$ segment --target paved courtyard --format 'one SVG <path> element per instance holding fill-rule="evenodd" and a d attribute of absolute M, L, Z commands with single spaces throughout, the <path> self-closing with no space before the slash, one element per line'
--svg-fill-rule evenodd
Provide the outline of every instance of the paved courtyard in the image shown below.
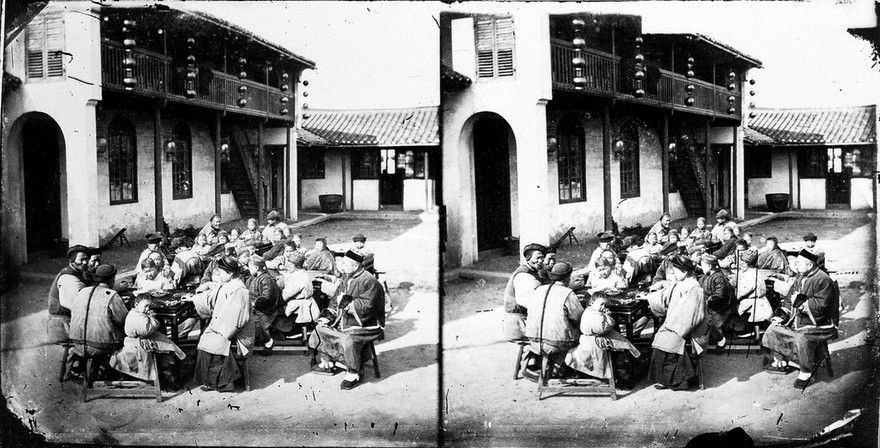
<path fill-rule="evenodd" d="M 741 427 L 762 446 L 805 440 L 842 417 L 849 409 L 864 408 L 863 416 L 846 446 L 876 446 L 877 413 L 876 384 L 873 378 L 877 348 L 869 330 L 877 314 L 843 322 L 841 337 L 830 345 L 835 375 L 831 379 L 823 368 L 818 374 L 818 381 L 802 392 L 793 388 L 794 375 L 782 376 L 763 373 L 761 357 L 738 350 L 728 355 L 707 354 L 703 357 L 705 390 L 681 392 L 654 389 L 645 377 L 614 401 L 607 397 L 553 396 L 538 402 L 535 383 L 522 379 L 514 381 L 512 377 L 517 348 L 501 338 L 503 278 L 477 275 L 473 278 L 452 280 L 445 284 L 443 341 L 444 349 L 444 376 L 441 418 L 445 427 L 444 438 L 450 446 L 517 446 L 586 444 L 590 446 L 682 446 L 697 434 Z M 810 230 L 819 235 L 818 245 L 826 251 L 828 268 L 839 272 L 843 303 L 852 305 L 858 298 L 845 287 L 857 279 L 873 286 L 875 265 L 875 228 L 865 215 L 852 214 L 836 219 L 810 218 L 777 219 L 750 228 L 757 241 L 772 234 L 789 243 L 782 246 L 800 245 L 801 236 Z M 583 264 L 596 245 L 562 246 L 558 259 Z M 483 263 L 483 268 L 507 273 L 508 256 L 501 261 Z"/>
<path fill-rule="evenodd" d="M 383 377 L 375 378 L 368 366 L 364 384 L 350 391 L 340 391 L 341 375 L 330 377 L 311 374 L 307 355 L 255 355 L 249 360 L 252 391 L 228 394 L 187 389 L 156 404 L 155 400 L 97 399 L 82 403 L 79 384 L 69 381 L 59 384 L 56 378 L 61 348 L 45 344 L 46 292 L 52 279 L 41 275 L 26 275 L 21 284 L 2 297 L 2 322 L 0 332 L 2 359 L 2 390 L 8 407 L 31 429 L 51 442 L 168 445 L 372 445 L 423 446 L 436 444 L 438 380 L 437 343 L 439 312 L 437 286 L 437 215 L 425 214 L 399 219 L 332 219 L 297 230 L 306 239 L 325 235 L 332 245 L 349 242 L 353 234 L 363 232 L 376 255 L 377 268 L 385 271 L 394 309 L 387 319 L 386 339 L 376 345 Z M 116 249 L 105 253 L 104 260 L 129 265 L 129 251 Z"/>

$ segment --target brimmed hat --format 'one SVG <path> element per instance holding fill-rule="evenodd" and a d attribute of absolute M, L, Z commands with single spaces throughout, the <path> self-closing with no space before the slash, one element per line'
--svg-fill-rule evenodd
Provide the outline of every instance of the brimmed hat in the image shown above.
<path fill-rule="evenodd" d="M 725 209 L 720 209 L 716 214 L 716 219 L 723 218 L 729 218 L 729 212 Z"/>
<path fill-rule="evenodd" d="M 533 252 L 538 251 L 543 254 L 547 254 L 547 248 L 540 244 L 531 243 L 525 246 L 523 250 L 523 257 L 527 259 L 529 258 Z"/>
<path fill-rule="evenodd" d="M 692 261 L 688 257 L 681 255 L 677 255 L 671 258 L 671 264 L 675 267 L 686 272 L 693 272 L 695 267 Z"/>
<path fill-rule="evenodd" d="M 814 233 L 810 232 L 805 235 L 804 234 L 803 240 L 806 241 L 811 241 L 815 242 L 817 240 L 817 236 Z"/>
<path fill-rule="evenodd" d="M 353 243 L 354 242 L 364 242 L 366 241 L 366 237 L 361 233 L 357 234 L 352 238 Z"/>
<path fill-rule="evenodd" d="M 671 242 L 666 242 L 662 247 L 659 253 L 664 256 L 669 255 L 677 251 L 678 247 L 677 243 Z"/>
<path fill-rule="evenodd" d="M 217 267 L 227 272 L 232 273 L 236 273 L 240 271 L 240 265 L 236 257 L 224 256 L 217 261 Z"/>
<path fill-rule="evenodd" d="M 361 264 L 363 263 L 363 256 L 353 251 L 349 250 L 344 254 L 344 258 L 346 258 Z"/>
<path fill-rule="evenodd" d="M 111 264 L 101 264 L 91 273 L 91 277 L 94 281 L 99 283 L 104 282 L 112 278 L 116 275 L 117 271 L 115 265 Z"/>
<path fill-rule="evenodd" d="M 148 243 L 158 243 L 162 241 L 163 237 L 158 234 L 152 233 L 146 235 L 146 239 Z"/>
<path fill-rule="evenodd" d="M 280 218 L 280 216 L 278 212 L 274 210 L 271 210 L 267 215 L 266 219 L 269 220 L 279 220 Z"/>
<path fill-rule="evenodd" d="M 614 237 L 613 233 L 605 231 L 598 234 L 598 238 L 600 243 L 603 242 L 609 242 L 613 241 Z"/>
<path fill-rule="evenodd" d="M 84 253 L 89 256 L 91 252 L 89 247 L 82 245 L 74 245 L 69 248 L 67 252 L 68 260 L 72 256 L 77 253 Z"/>
<path fill-rule="evenodd" d="M 570 264 L 565 262 L 560 262 L 555 264 L 549 273 L 549 278 L 554 281 L 563 279 L 569 276 L 572 272 L 572 268 Z"/>
<path fill-rule="evenodd" d="M 814 263 L 817 263 L 818 259 L 817 255 L 811 252 L 804 249 L 803 249 L 798 253 L 798 257 L 802 257 L 807 259 Z"/>

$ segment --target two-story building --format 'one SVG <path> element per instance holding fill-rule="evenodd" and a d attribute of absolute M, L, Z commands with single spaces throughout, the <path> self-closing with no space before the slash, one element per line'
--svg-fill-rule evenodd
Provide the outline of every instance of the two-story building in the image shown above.
<path fill-rule="evenodd" d="M 234 25 L 207 14 L 167 6 L 54 2 L 7 37 L 4 56 L 4 85 L 2 103 L 2 223 L 0 249 L 4 271 L 25 264 L 29 253 L 46 250 L 58 241 L 97 246 L 125 227 L 130 238 L 169 227 L 202 226 L 214 212 L 221 214 L 224 220 L 263 216 L 268 209 L 278 209 L 294 220 L 297 212 L 295 119 L 300 107 L 297 96 L 301 72 L 315 63 Z"/>
<path fill-rule="evenodd" d="M 480 258 L 480 254 L 501 247 L 505 237 L 519 237 L 521 245 L 533 242 L 547 244 L 572 226 L 580 239 L 616 227 L 653 224 L 665 210 L 675 218 L 708 215 L 720 208 L 730 208 L 736 217 L 743 215 L 743 151 L 741 129 L 748 70 L 760 66 L 761 62 L 701 34 L 643 34 L 639 16 L 586 14 L 557 15 L 523 9 L 506 15 L 447 13 L 441 15 L 443 199 L 446 211 L 445 265 L 469 265 Z"/>

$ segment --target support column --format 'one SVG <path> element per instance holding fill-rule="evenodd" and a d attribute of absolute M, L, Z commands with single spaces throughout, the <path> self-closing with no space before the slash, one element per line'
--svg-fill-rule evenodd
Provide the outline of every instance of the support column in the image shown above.
<path fill-rule="evenodd" d="M 548 168 L 546 148 L 547 143 L 546 130 L 546 100 L 539 100 L 534 109 L 534 116 L 529 120 L 527 113 L 520 122 L 510 123 L 515 139 L 515 146 L 516 162 L 511 168 L 511 173 L 516 172 L 516 192 L 518 201 L 515 208 L 517 215 L 512 218 L 518 220 L 521 249 L 528 243 L 549 244 L 550 236 L 549 202 L 547 193 L 548 183 Z M 516 226 L 511 226 L 513 233 L 517 231 Z"/>
<path fill-rule="evenodd" d="M 603 106 L 603 193 L 604 215 L 605 230 L 613 229 L 611 178 L 611 147 L 612 143 L 611 128 L 610 108 L 607 104 Z"/>
<path fill-rule="evenodd" d="M 77 244 L 97 247 L 99 245 L 98 200 L 99 194 L 107 195 L 106 190 L 99 193 L 97 184 L 98 172 L 96 133 L 97 118 L 96 113 L 97 100 L 87 100 L 84 112 L 73 121 L 59 122 L 64 140 L 64 166 L 67 174 L 66 185 L 67 193 L 66 197 L 68 237 L 71 246 Z"/>
<path fill-rule="evenodd" d="M 669 175 L 669 112 L 664 112 L 662 119 L 661 146 L 661 160 L 662 182 L 662 193 L 663 213 L 669 213 L 669 194 L 670 190 Z"/>
<path fill-rule="evenodd" d="M 431 192 L 430 169 L 429 170 L 430 163 L 429 150 L 425 150 L 424 155 L 425 179 L 425 211 L 429 211 L 432 206 L 431 195 L 430 190 Z"/>
<path fill-rule="evenodd" d="M 737 179 L 737 142 L 741 137 L 742 133 L 739 126 L 733 127 L 733 144 L 731 147 L 730 161 L 731 167 L 731 180 L 730 195 L 731 215 L 734 217 L 745 217 L 745 211 L 740 208 L 738 203 L 739 193 L 738 187 L 739 183 Z"/>
<path fill-rule="evenodd" d="M 258 118 L 257 139 L 257 174 L 256 178 L 257 182 L 257 196 L 258 216 L 262 218 L 265 216 L 266 212 L 264 204 L 264 196 L 263 192 L 264 188 L 264 172 L 263 165 L 264 159 L 263 136 L 263 120 Z"/>
<path fill-rule="evenodd" d="M 221 171 L 222 167 L 221 156 L 221 115 L 219 112 L 215 114 L 214 132 L 215 152 L 214 150 L 215 184 L 214 192 L 215 202 L 215 214 L 221 215 L 221 188 L 222 180 Z"/>
<path fill-rule="evenodd" d="M 153 156 L 154 164 L 154 204 L 155 226 L 156 230 L 162 230 L 164 221 L 163 206 L 163 190 L 162 186 L 163 152 L 164 146 L 163 137 L 161 105 L 154 105 L 153 127 L 154 133 L 154 152 Z"/>
<path fill-rule="evenodd" d="M 710 179 L 709 172 L 711 156 L 710 139 L 710 123 L 708 119 L 705 123 L 704 134 L 704 138 L 705 144 L 704 148 L 705 152 L 704 161 L 704 171 L 703 176 L 704 194 L 706 211 L 705 215 L 707 218 L 712 215 L 712 209 L 713 209 L 711 201 L 712 199 L 710 185 L 709 183 Z"/>

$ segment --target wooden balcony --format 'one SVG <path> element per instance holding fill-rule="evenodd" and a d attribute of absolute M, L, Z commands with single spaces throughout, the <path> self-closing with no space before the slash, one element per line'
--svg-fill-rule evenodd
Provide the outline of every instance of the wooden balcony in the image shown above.
<path fill-rule="evenodd" d="M 634 97 L 635 83 L 633 77 L 622 74 L 620 57 L 588 48 L 583 51 L 582 55 L 586 61 L 584 76 L 587 82 L 582 90 L 577 90 L 573 82 L 575 70 L 572 61 L 574 54 L 574 47 L 571 43 L 557 39 L 551 39 L 552 75 L 553 88 L 562 91 L 583 92 L 590 95 L 603 96 L 631 102 L 702 115 L 740 120 L 741 116 L 741 92 L 729 92 L 727 88 L 696 79 L 688 81 L 686 77 L 663 69 L 659 69 L 659 78 L 649 79 L 644 83 L 645 96 L 641 98 Z M 693 84 L 695 88 L 693 95 L 696 103 L 692 106 L 686 106 L 686 88 L 687 84 Z M 735 96 L 734 107 L 737 111 L 733 114 L 728 113 L 729 106 L 728 99 L 730 95 Z M 657 89 L 648 88 L 647 84 L 657 81 Z"/>
<path fill-rule="evenodd" d="M 142 49 L 132 50 L 137 64 L 134 71 L 137 84 L 132 91 L 125 90 L 123 82 L 124 74 L 123 64 L 124 50 L 121 44 L 105 40 L 102 44 L 102 85 L 104 89 L 200 106 L 212 109 L 289 121 L 293 121 L 292 113 L 287 115 L 280 115 L 281 106 L 280 99 L 284 96 L 280 89 L 272 87 L 247 79 L 242 82 L 235 76 L 213 70 L 208 74 L 203 74 L 195 80 L 196 98 L 188 99 L 185 94 L 185 68 L 183 64 L 175 65 L 170 57 Z M 246 107 L 238 107 L 239 94 L 238 89 L 242 83 L 248 87 L 246 95 L 248 102 Z M 293 98 L 287 108 L 293 110 Z M 206 82 L 207 86 L 199 85 Z"/>

